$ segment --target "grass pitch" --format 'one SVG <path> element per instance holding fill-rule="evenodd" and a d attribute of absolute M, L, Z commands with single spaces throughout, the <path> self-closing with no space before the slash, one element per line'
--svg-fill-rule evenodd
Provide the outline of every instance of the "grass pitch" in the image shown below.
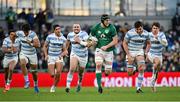
<path fill-rule="evenodd" d="M 122 87 L 118 88 L 103 88 L 103 94 L 99 94 L 97 91 L 97 88 L 83 87 L 81 91 L 78 94 L 75 90 L 75 87 L 71 88 L 70 93 L 66 93 L 65 90 L 65 88 L 59 87 L 58 86 L 55 93 L 50 93 L 49 90 L 51 88 L 40 88 L 40 93 L 36 94 L 34 92 L 33 88 L 26 89 L 20 88 L 11 88 L 11 90 L 5 93 L 3 93 L 3 89 L 1 87 L 0 89 L 1 93 L 0 94 L 0 101 L 180 101 L 180 87 L 165 87 L 157 88 L 157 92 L 156 93 L 152 93 L 150 88 L 143 88 L 144 93 L 140 94 L 138 94 L 135 92 L 135 88 L 126 88 Z"/>

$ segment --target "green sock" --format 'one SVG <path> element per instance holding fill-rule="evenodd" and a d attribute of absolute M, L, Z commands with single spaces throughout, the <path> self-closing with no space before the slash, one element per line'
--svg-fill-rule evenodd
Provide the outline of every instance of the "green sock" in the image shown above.
<path fill-rule="evenodd" d="M 98 86 L 98 88 L 101 87 L 101 80 L 102 74 L 100 73 L 96 73 L 96 77 Z"/>

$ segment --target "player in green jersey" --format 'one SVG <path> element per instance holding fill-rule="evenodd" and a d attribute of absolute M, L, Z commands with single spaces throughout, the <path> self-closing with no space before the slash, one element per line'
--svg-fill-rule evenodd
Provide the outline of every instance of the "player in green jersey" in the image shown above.
<path fill-rule="evenodd" d="M 115 27 L 111 24 L 110 23 L 110 19 L 109 15 L 105 14 L 104 13 L 101 17 L 101 23 L 99 23 L 92 27 L 90 36 L 93 38 L 96 38 L 96 46 L 95 55 L 96 71 L 95 70 L 97 82 L 98 88 L 98 92 L 100 93 L 104 92 L 103 91 L 101 84 L 102 71 L 101 71 L 103 64 L 105 68 L 105 74 L 106 76 L 110 74 L 112 71 L 113 54 L 113 50 L 115 49 L 115 46 L 118 42 L 118 38 L 117 33 Z"/>

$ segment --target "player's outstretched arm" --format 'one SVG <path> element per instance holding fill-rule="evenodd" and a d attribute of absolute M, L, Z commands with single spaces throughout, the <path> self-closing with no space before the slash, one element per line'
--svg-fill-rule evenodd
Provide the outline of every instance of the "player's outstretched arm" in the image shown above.
<path fill-rule="evenodd" d="M 113 40 L 107 45 L 106 46 L 107 48 L 106 49 L 110 48 L 111 47 L 116 45 L 117 43 L 118 45 L 118 36 L 116 34 L 113 38 Z"/>

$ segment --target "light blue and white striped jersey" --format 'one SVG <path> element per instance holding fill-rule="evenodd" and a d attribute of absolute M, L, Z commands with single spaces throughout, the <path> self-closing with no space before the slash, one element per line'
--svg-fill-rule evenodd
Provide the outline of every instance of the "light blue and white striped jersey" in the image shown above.
<path fill-rule="evenodd" d="M 67 37 L 67 41 L 68 39 L 71 43 L 71 52 L 72 52 L 78 56 L 80 57 L 84 57 L 88 56 L 88 51 L 87 47 L 84 46 L 78 43 L 75 43 L 74 41 L 75 33 L 74 32 L 70 32 Z M 80 31 L 78 34 L 78 35 L 80 39 L 80 40 L 87 41 L 87 40 L 89 37 L 89 35 L 84 31 Z"/>
<path fill-rule="evenodd" d="M 3 47 L 8 48 L 11 48 L 12 42 L 10 39 L 10 37 L 6 37 L 3 42 L 2 48 Z M 10 53 L 5 53 L 5 57 L 9 59 L 11 59 L 18 56 L 18 52 L 12 52 L 14 53 L 8 52 Z M 16 38 L 14 44 L 13 42 L 13 47 L 14 47 L 18 49 L 19 49 L 20 44 L 19 39 Z"/>
<path fill-rule="evenodd" d="M 22 31 L 17 31 L 16 34 L 20 40 L 21 47 L 21 51 L 20 52 L 26 55 L 32 55 L 36 54 L 36 48 L 32 46 L 31 46 L 26 42 L 27 40 L 32 41 L 34 41 L 32 40 L 37 38 L 37 36 L 35 32 L 30 30 L 28 36 L 25 36 L 24 32 Z"/>
<path fill-rule="evenodd" d="M 151 31 L 149 34 L 151 43 L 151 47 L 149 52 L 152 54 L 159 56 L 162 56 L 162 52 L 165 45 L 161 44 L 161 41 L 164 40 L 167 42 L 165 35 L 163 32 L 159 32 L 157 36 L 158 36 L 158 38 L 157 40 Z"/>
<path fill-rule="evenodd" d="M 48 35 L 46 39 L 46 41 L 48 44 L 48 55 L 51 56 L 60 56 L 60 54 L 61 54 L 63 50 L 63 46 L 65 46 L 66 39 L 63 35 L 62 33 L 60 37 L 59 37 L 54 34 L 56 33 L 51 33 L 53 34 Z"/>
<path fill-rule="evenodd" d="M 149 35 L 147 31 L 145 30 L 143 30 L 143 33 L 141 35 L 136 32 L 135 29 L 136 28 L 129 30 L 126 34 L 124 39 L 128 42 L 128 49 L 130 52 L 134 52 L 143 51 L 143 47 L 144 47 L 146 41 L 149 40 Z"/>

